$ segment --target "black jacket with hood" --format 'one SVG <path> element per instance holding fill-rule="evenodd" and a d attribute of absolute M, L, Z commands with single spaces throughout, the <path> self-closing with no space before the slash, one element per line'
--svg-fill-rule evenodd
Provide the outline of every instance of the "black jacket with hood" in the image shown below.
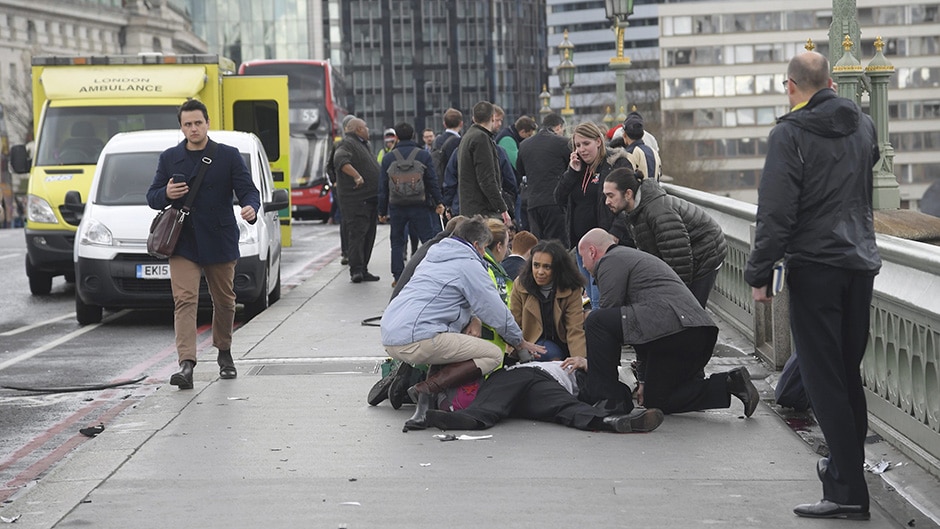
<path fill-rule="evenodd" d="M 788 267 L 793 268 L 810 264 L 822 264 L 845 269 L 877 272 L 882 264 L 875 243 L 872 206 L 873 168 L 880 158 L 876 131 L 872 121 L 853 101 L 840 97 L 828 87 L 814 94 L 806 105 L 781 117 L 769 135 L 767 156 L 760 184 L 755 242 L 745 268 L 745 279 L 750 286 L 758 287 L 770 284 L 774 263 L 784 257 Z"/>

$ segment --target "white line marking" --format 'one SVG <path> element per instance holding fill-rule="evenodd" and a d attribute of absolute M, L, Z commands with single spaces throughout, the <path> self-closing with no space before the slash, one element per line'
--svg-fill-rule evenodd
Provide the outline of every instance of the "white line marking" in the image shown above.
<path fill-rule="evenodd" d="M 5 259 L 21 257 L 25 254 L 21 253 L 11 253 L 13 254 L 9 254 L 1 256 L 0 255 L 0 260 Z"/>
<path fill-rule="evenodd" d="M 66 319 L 75 317 L 75 311 L 67 314 L 47 320 L 7 331 L 0 334 L 0 336 L 11 336 L 25 332 L 33 329 L 39 327 Z"/>
<path fill-rule="evenodd" d="M 48 343 L 4 362 L 0 363 L 0 371 L 51 349 L 55 347 L 93 330 L 108 322 L 127 314 L 130 310 L 123 310 L 106 317 L 101 323 L 85 326 Z"/>

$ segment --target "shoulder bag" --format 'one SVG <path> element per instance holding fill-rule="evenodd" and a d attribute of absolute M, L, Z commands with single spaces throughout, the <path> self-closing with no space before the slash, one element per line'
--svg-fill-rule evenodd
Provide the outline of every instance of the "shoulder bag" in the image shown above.
<path fill-rule="evenodd" d="M 189 215 L 194 198 L 207 169 L 212 162 L 216 144 L 210 140 L 206 152 L 199 165 L 195 178 L 193 178 L 187 198 L 183 207 L 179 208 L 170 205 L 158 212 L 151 224 L 147 244 L 147 253 L 154 257 L 164 259 L 170 257 L 174 252 L 186 218 Z"/>

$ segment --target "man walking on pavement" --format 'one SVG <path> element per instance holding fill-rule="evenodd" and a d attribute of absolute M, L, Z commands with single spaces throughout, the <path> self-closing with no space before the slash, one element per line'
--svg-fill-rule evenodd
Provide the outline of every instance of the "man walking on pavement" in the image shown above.
<path fill-rule="evenodd" d="M 379 202 L 379 220 L 384 223 L 390 220 L 391 268 L 394 288 L 404 268 L 404 257 L 409 229 L 414 230 L 422 244 L 433 238 L 438 230 L 433 226 L 428 211 L 431 204 L 435 204 L 434 209 L 438 217 L 444 213 L 439 183 L 433 168 L 430 154 L 418 146 L 413 139 L 414 129 L 410 124 L 403 122 L 395 126 L 396 135 L 399 141 L 382 162 L 378 192 Z M 402 164 L 414 169 L 423 168 L 421 173 L 423 192 L 420 203 L 396 203 L 396 197 L 390 195 L 395 186 L 394 182 L 390 182 L 390 171 L 394 173 L 393 164 L 397 167 Z M 405 163 L 413 157 L 414 164 Z"/>
<path fill-rule="evenodd" d="M 824 490 L 820 502 L 795 506 L 794 512 L 802 517 L 869 520 L 870 499 L 863 470 L 864 443 L 868 430 L 866 401 L 859 367 L 867 347 L 874 277 L 882 266 L 874 235 L 872 203 L 873 167 L 880 158 L 876 132 L 872 120 L 851 100 L 839 97 L 833 89 L 828 59 L 817 52 L 806 52 L 790 60 L 785 83 L 791 111 L 779 119 L 769 136 L 767 155 L 759 189 L 755 241 L 744 272 L 755 302 L 767 302 L 775 264 L 785 258 L 790 318 L 802 380 L 830 451 L 816 466 Z"/>
<path fill-rule="evenodd" d="M 559 114 L 551 113 L 543 118 L 541 130 L 520 144 L 517 165 L 518 174 L 526 183 L 527 205 L 529 230 L 540 240 L 551 239 L 560 240 L 565 247 L 570 247 L 564 209 L 554 201 L 554 190 L 559 180 L 568 167 L 571 150 L 568 139 L 563 136 L 565 121 Z"/>
<path fill-rule="evenodd" d="M 333 164 L 337 171 L 337 176 L 343 227 L 347 238 L 347 255 L 352 283 L 360 283 L 364 281 L 377 281 L 381 278 L 368 272 L 368 267 L 376 235 L 377 209 L 377 196 L 380 168 L 369 148 L 369 130 L 364 120 L 356 117 L 347 123 L 345 130 L 346 134 L 334 153 Z"/>
<path fill-rule="evenodd" d="M 493 136 L 495 125 L 495 107 L 491 102 L 482 101 L 473 106 L 473 124 L 463 137 L 458 148 L 458 190 L 461 214 L 467 216 L 482 215 L 486 217 L 500 218 L 508 225 L 512 225 L 507 206 L 502 196 L 501 189 L 502 176 L 500 171 L 499 158 Z"/>
<path fill-rule="evenodd" d="M 213 306 L 212 334 L 213 346 L 218 349 L 217 362 L 220 368 L 220 378 L 231 379 L 237 376 L 231 351 L 235 309 L 234 272 L 239 253 L 239 231 L 231 205 L 233 192 L 241 206 L 240 217 L 253 225 L 261 208 L 260 195 L 239 151 L 232 147 L 214 142 L 208 138 L 209 120 L 206 106 L 201 101 L 189 99 L 179 107 L 178 120 L 186 140 L 161 154 L 153 181 L 147 193 L 148 206 L 159 211 L 171 204 L 181 209 L 190 190 L 189 185 L 206 158 L 210 161 L 195 192 L 190 213 L 186 218 L 175 251 L 169 259 L 172 292 L 174 300 L 174 326 L 180 371 L 172 375 L 169 383 L 181 389 L 193 389 L 193 370 L 196 364 L 197 314 L 200 278 L 205 275 Z"/>
<path fill-rule="evenodd" d="M 581 364 L 586 362 L 589 395 L 580 399 L 590 402 L 606 401 L 606 408 L 626 413 L 634 408 L 629 391 L 618 379 L 622 344 L 633 345 L 637 355 L 637 399 L 640 405 L 660 409 L 666 414 L 729 407 L 731 394 L 741 400 L 747 417 L 752 415 L 759 401 L 759 395 L 746 368 L 742 367 L 702 378 L 702 371 L 712 355 L 718 334 L 718 328 L 674 271 L 660 259 L 636 249 L 617 245 L 613 236 L 599 228 L 594 228 L 582 237 L 577 247 L 585 267 L 591 273 L 600 291 L 600 305 L 584 320 L 588 357 L 569 357 L 563 365 L 583 369 Z"/>

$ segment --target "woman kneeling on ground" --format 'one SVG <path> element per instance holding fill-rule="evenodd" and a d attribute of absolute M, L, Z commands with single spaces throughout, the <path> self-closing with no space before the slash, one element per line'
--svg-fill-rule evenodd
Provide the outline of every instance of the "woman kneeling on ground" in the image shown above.
<path fill-rule="evenodd" d="M 584 281 L 575 261 L 557 240 L 540 241 L 531 251 L 530 256 L 515 282 L 511 295 L 510 309 L 526 340 L 544 346 L 547 352 L 534 358 L 540 361 L 562 360 L 571 356 L 586 357 L 586 343 L 584 329 L 584 317 L 582 296 Z"/>

